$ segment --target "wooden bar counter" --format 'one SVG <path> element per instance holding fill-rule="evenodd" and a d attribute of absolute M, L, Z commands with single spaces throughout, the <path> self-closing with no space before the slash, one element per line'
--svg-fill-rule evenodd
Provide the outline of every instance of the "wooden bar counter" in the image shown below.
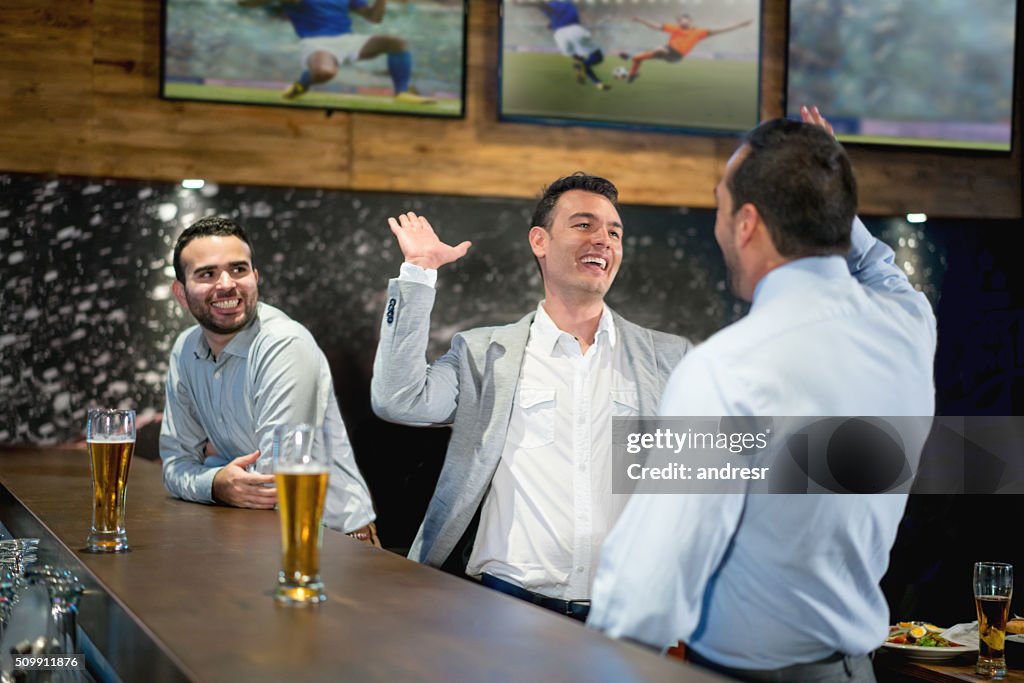
<path fill-rule="evenodd" d="M 909 660 L 893 653 L 884 652 L 878 654 L 874 660 L 876 677 L 879 683 L 917 683 L 921 681 L 932 683 L 982 683 L 993 680 L 974 673 L 977 654 L 963 655 L 952 660 L 935 662 Z M 1000 680 L 1004 683 L 1024 683 L 1024 670 L 1010 668 L 1005 677 Z"/>
<path fill-rule="evenodd" d="M 79 624 L 122 681 L 570 681 L 712 681 L 721 679 L 627 643 L 610 640 L 565 618 L 326 529 L 320 570 L 328 595 L 327 603 L 308 609 L 279 606 L 272 597 L 281 556 L 277 513 L 188 503 L 172 498 L 163 487 L 159 463 L 136 458 L 131 467 L 127 497 L 128 554 L 99 555 L 82 552 L 91 521 L 91 486 L 85 450 L 0 448 L 0 520 L 16 537 L 41 537 L 39 561 L 65 565 L 78 574 L 88 588 L 80 603 Z"/>

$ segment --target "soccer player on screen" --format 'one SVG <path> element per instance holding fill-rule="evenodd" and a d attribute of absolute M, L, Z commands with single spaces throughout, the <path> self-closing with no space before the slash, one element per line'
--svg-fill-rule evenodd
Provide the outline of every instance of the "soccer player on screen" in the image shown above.
<path fill-rule="evenodd" d="M 688 14 L 679 15 L 676 24 L 658 24 L 639 17 L 633 17 L 633 21 L 640 23 L 652 29 L 662 31 L 669 34 L 669 41 L 665 46 L 639 53 L 632 56 L 626 53 L 619 53 L 622 59 L 633 60 L 627 82 L 632 83 L 638 76 L 641 64 L 648 59 L 657 59 L 672 63 L 678 62 L 688 55 L 698 42 L 715 35 L 738 29 L 751 24 L 752 19 L 719 29 L 711 29 L 696 27 Z"/>
<path fill-rule="evenodd" d="M 352 33 L 352 12 L 372 23 L 380 23 L 384 15 L 387 0 L 237 0 L 240 6 L 249 7 L 277 4 L 290 21 L 300 41 L 302 73 L 281 95 L 284 100 L 293 100 L 303 95 L 314 85 L 328 82 L 336 76 L 339 66 L 374 58 L 382 54 L 387 54 L 387 69 L 393 84 L 396 101 L 414 104 L 430 104 L 435 100 L 417 95 L 410 86 L 412 58 L 405 39 L 390 35 L 364 35 Z"/>
<path fill-rule="evenodd" d="M 549 27 L 552 31 L 555 42 L 562 54 L 571 58 L 577 82 L 584 85 L 587 78 L 600 90 L 609 90 L 610 86 L 602 82 L 592 68 L 603 61 L 603 53 L 593 40 L 591 32 L 582 25 L 578 10 L 573 2 L 565 0 L 548 0 L 540 2 L 533 0 L 516 0 L 521 4 L 533 4 L 545 14 L 549 21 Z"/>

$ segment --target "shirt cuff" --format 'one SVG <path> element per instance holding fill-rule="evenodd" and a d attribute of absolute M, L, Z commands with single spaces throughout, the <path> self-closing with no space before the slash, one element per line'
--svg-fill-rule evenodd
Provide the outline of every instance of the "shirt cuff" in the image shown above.
<path fill-rule="evenodd" d="M 851 253 L 858 254 L 866 253 L 874 243 L 875 238 L 868 230 L 859 217 L 855 215 L 851 228 Z"/>
<path fill-rule="evenodd" d="M 851 236 L 851 247 L 846 256 L 847 264 L 851 274 L 856 276 L 866 265 L 869 253 L 878 241 L 856 215 L 852 223 Z"/>
<path fill-rule="evenodd" d="M 218 504 L 213 495 L 213 480 L 222 467 L 203 467 L 200 471 L 190 475 L 180 484 L 181 490 L 174 494 L 183 499 L 199 503 Z"/>
<path fill-rule="evenodd" d="M 400 269 L 399 281 L 408 281 L 426 285 L 431 287 L 435 286 L 437 278 L 437 269 L 426 269 L 408 262 L 403 262 Z"/>

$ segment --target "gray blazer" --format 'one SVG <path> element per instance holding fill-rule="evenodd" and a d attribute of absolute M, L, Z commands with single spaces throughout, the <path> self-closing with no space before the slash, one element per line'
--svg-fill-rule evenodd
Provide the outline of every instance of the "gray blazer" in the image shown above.
<path fill-rule="evenodd" d="M 449 351 L 430 365 L 426 363 L 430 316 L 435 296 L 434 287 L 396 279 L 389 281 L 387 304 L 374 365 L 370 396 L 375 413 L 385 420 L 413 426 L 452 425 L 452 434 L 438 483 L 408 557 L 431 566 L 441 566 L 459 542 L 482 502 L 503 452 L 519 376 L 534 312 L 506 326 L 477 328 L 454 335 Z M 613 313 L 615 325 L 636 378 L 640 415 L 655 415 L 667 377 L 692 345 L 684 338 L 642 328 Z"/>

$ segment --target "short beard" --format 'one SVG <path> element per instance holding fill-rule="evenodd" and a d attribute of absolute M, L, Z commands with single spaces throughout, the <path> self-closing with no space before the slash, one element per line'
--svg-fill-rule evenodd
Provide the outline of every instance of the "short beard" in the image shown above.
<path fill-rule="evenodd" d="M 726 270 L 726 280 L 728 288 L 731 294 L 737 298 L 744 299 L 740 291 L 740 275 L 738 266 L 734 262 L 734 258 L 723 249 L 722 254 Z"/>
<path fill-rule="evenodd" d="M 245 313 L 243 319 L 236 325 L 228 327 L 216 323 L 209 312 L 205 310 L 186 292 L 186 299 L 190 312 L 202 328 L 216 334 L 226 335 L 235 333 L 246 327 L 252 320 L 255 317 L 256 307 L 255 301 L 251 303 L 244 300 Z"/>

